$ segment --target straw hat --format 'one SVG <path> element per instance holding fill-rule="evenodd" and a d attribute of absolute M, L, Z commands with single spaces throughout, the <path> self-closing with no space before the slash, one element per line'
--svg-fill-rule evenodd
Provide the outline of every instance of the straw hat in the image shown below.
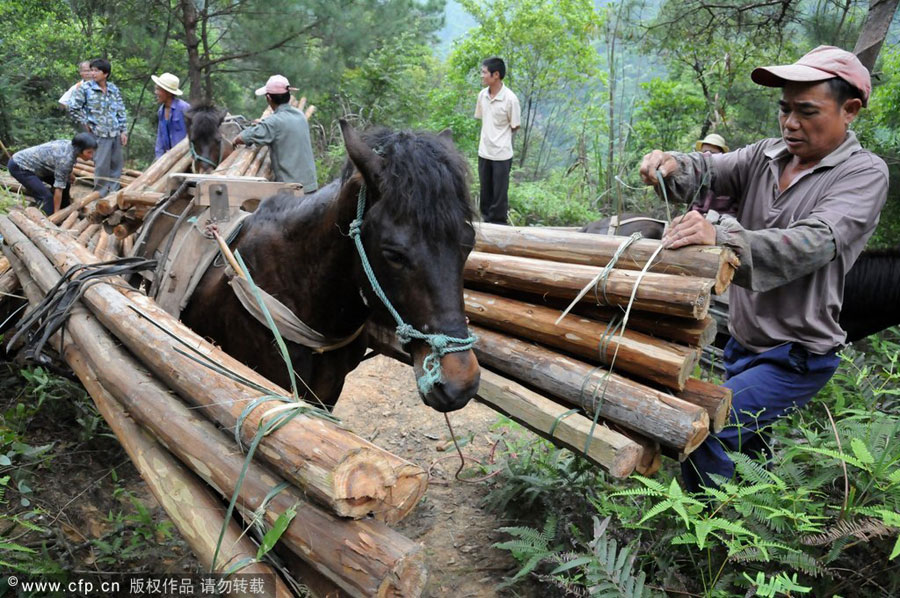
<path fill-rule="evenodd" d="M 174 95 L 179 96 L 183 93 L 179 88 L 180 81 L 178 77 L 170 73 L 166 72 L 159 76 L 151 75 L 151 79 L 157 86 Z"/>
<path fill-rule="evenodd" d="M 696 151 L 701 151 L 702 145 L 706 144 L 715 146 L 720 148 L 723 152 L 727 153 L 729 149 L 723 137 L 717 134 L 713 133 L 707 135 L 705 138 L 696 142 L 695 147 Z"/>

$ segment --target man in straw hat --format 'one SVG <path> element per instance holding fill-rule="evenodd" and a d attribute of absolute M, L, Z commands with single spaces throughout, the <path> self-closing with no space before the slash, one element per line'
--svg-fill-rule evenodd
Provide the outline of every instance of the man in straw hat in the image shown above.
<path fill-rule="evenodd" d="M 703 139 L 696 142 L 695 147 L 696 151 L 700 152 L 721 153 L 727 153 L 729 149 L 723 137 L 714 133 L 710 133 Z"/>
<path fill-rule="evenodd" d="M 255 143 L 269 145 L 275 182 L 300 182 L 306 195 L 318 189 L 316 171 L 307 119 L 303 112 L 290 105 L 290 91 L 297 89 L 290 86 L 288 79 L 281 75 L 272 75 L 265 85 L 254 92 L 256 96 L 265 96 L 273 113 L 256 124 L 243 130 L 233 141 L 234 145 Z"/>
<path fill-rule="evenodd" d="M 158 110 L 158 127 L 155 148 L 155 159 L 159 158 L 186 137 L 187 129 L 185 114 L 191 107 L 189 103 L 179 98 L 183 92 L 179 87 L 180 81 L 178 77 L 170 73 L 166 72 L 159 76 L 151 75 L 151 79 L 155 85 L 155 96 L 160 106 Z"/>
<path fill-rule="evenodd" d="M 732 425 L 718 434 L 712 434 L 683 464 L 682 473 L 689 489 L 717 484 L 713 475 L 731 478 L 735 467 L 725 452 L 766 453 L 766 428 L 793 408 L 803 406 L 827 383 L 840 363 L 836 353 L 847 339 L 838 323 L 843 297 L 844 278 L 873 232 L 886 199 L 889 175 L 885 163 L 860 145 L 849 126 L 867 102 L 871 91 L 870 73 L 853 54 L 832 46 L 820 46 L 790 65 L 759 67 L 750 74 L 753 81 L 764 86 L 782 88 L 779 117 L 781 138 L 764 140 L 726 154 L 681 154 L 656 150 L 645 156 L 639 170 L 645 183 L 657 185 L 657 170 L 663 175 L 667 194 L 690 197 L 705 178 L 716 193 L 736 198 L 736 217 L 690 212 L 674 221 L 663 241 L 668 248 L 717 244 L 732 248 L 741 260 L 730 293 L 730 330 L 732 338 L 725 349 L 726 386 L 733 391 Z"/>

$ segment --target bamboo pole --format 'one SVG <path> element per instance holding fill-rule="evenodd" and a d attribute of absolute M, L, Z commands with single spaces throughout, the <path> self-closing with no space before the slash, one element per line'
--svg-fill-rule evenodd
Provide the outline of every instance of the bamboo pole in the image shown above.
<path fill-rule="evenodd" d="M 531 339 L 603 364 L 610 364 L 615 356 L 614 369 L 676 389 L 682 389 L 698 361 L 699 356 L 695 350 L 628 330 L 621 334 L 607 323 L 570 315 L 557 323 L 558 311 L 551 309 L 476 291 L 464 290 L 465 312 L 472 322 L 511 333 L 517 336 Z"/>
<path fill-rule="evenodd" d="M 419 596 L 426 583 L 422 547 L 372 519 L 359 521 L 343 520 L 326 513 L 307 502 L 301 492 L 289 487 L 274 495 L 264 513 L 265 520 L 271 526 L 287 509 L 295 509 L 297 514 L 282 536 L 282 541 L 319 571 L 354 596 Z M 131 415 L 165 442 L 169 449 L 224 496 L 229 496 L 234 492 L 244 464 L 244 458 L 217 428 L 173 397 L 170 392 L 133 360 L 94 319 L 82 313 L 70 318 L 68 330 L 91 364 L 101 384 L 128 409 Z M 13 241 L 11 245 L 34 275 L 36 282 L 46 290 L 55 283 L 58 276 L 47 258 L 14 226 L 3 226 L 10 221 L 0 217 L 0 225 Z M 251 512 L 261 508 L 273 488 L 279 485 L 280 479 L 266 468 L 251 461 L 239 489 L 241 506 Z M 193 452 L 190 447 L 205 447 Z"/>
<path fill-rule="evenodd" d="M 87 289 L 83 299 L 98 319 L 149 368 L 185 400 L 195 405 L 222 426 L 233 430 L 238 419 L 245 415 L 241 432 L 245 443 L 251 443 L 273 403 L 258 404 L 246 415 L 243 408 L 259 398 L 273 393 L 288 398 L 290 394 L 241 364 L 191 331 L 138 293 L 130 293 L 130 300 L 115 287 L 98 282 Z M 427 482 L 424 470 L 326 420 L 301 414 L 282 427 L 264 437 L 260 444 L 260 454 L 312 497 L 342 516 L 361 517 L 371 513 L 387 522 L 396 522 L 409 513 L 424 493 Z M 51 259 L 62 273 L 78 263 L 92 263 L 96 258 L 52 231 L 31 221 L 45 222 L 39 211 L 30 210 L 27 217 L 20 211 L 12 211 L 8 217 Z M 173 336 L 212 360 L 227 371 L 235 372 L 267 389 L 263 391 L 251 388 L 201 366 L 190 358 L 165 348 L 178 345 Z M 139 314 L 140 310 L 153 318 L 153 323 Z M 161 329 L 172 330 L 171 336 Z"/>
<path fill-rule="evenodd" d="M 593 266 L 606 266 L 625 238 L 546 229 L 542 227 L 511 227 L 479 222 L 476 226 L 476 251 L 536 258 Z M 670 274 L 693 276 L 715 280 L 715 292 L 720 295 L 729 286 L 739 261 L 730 249 L 714 246 L 692 246 L 674 250 L 663 250 L 654 261 L 650 271 Z M 642 270 L 661 242 L 653 240 L 638 240 L 629 246 L 616 264 L 616 268 L 636 270 Z"/>
<path fill-rule="evenodd" d="M 476 398 L 498 412 L 507 416 L 531 430 L 538 435 L 583 457 L 600 467 L 616 478 L 624 478 L 631 474 L 643 459 L 643 447 L 621 434 L 601 425 L 594 427 L 592 421 L 580 413 L 573 413 L 571 409 L 549 399 L 495 372 L 482 368 L 479 389 Z M 411 363 L 409 355 L 402 350 L 393 332 L 377 325 L 371 325 L 367 328 L 371 346 L 385 354 L 407 363 Z"/>
<path fill-rule="evenodd" d="M 472 252 L 466 262 L 464 270 L 465 280 L 483 285 L 503 287 L 572 300 L 601 274 L 602 268 L 557 262 L 531 258 L 476 252 Z M 647 273 L 641 278 L 632 309 L 696 319 L 706 318 L 713 281 L 709 279 L 654 273 Z M 628 307 L 634 286 L 638 283 L 639 273 L 633 270 L 613 269 L 607 274 L 605 283 L 601 280 L 595 284 L 596 292 L 590 291 L 581 300 L 592 304 L 601 301 L 608 305 Z"/>
<path fill-rule="evenodd" d="M 600 417 L 635 431 L 649 438 L 686 454 L 691 452 L 708 436 L 709 416 L 704 409 L 616 374 L 564 356 L 544 348 L 485 329 L 473 325 L 472 330 L 479 337 L 474 349 L 479 362 L 570 406 L 582 408 L 592 417 L 598 409 Z"/>

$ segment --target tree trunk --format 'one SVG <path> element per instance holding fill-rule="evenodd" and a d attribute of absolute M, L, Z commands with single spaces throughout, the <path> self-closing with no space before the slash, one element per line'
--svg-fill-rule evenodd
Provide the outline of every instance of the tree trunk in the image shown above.
<path fill-rule="evenodd" d="M 203 70 L 199 50 L 200 41 L 197 35 L 197 28 L 199 17 L 193 0 L 179 0 L 178 4 L 181 10 L 181 20 L 185 35 L 184 39 L 188 60 L 188 80 L 190 84 L 190 98 L 188 102 L 192 105 L 197 105 L 210 98 L 205 97 L 202 81 Z"/>
<path fill-rule="evenodd" d="M 512 227 L 479 222 L 476 226 L 476 251 L 603 267 L 609 263 L 624 238 L 557 230 L 541 227 Z M 653 272 L 715 279 L 715 294 L 722 294 L 730 284 L 739 261 L 730 249 L 714 246 L 693 246 L 674 250 L 662 250 L 657 256 L 649 270 Z M 661 242 L 653 240 L 638 240 L 630 245 L 615 264 L 616 268 L 630 270 L 642 270 Z"/>
<path fill-rule="evenodd" d="M 586 286 L 592 289 L 580 299 L 588 304 L 600 302 L 610 306 L 627 307 L 640 274 L 635 270 L 611 269 L 604 281 L 597 279 L 603 268 L 536 259 L 477 252 L 472 252 L 463 268 L 466 282 L 492 287 L 500 287 L 540 294 L 573 301 Z M 713 281 L 708 279 L 647 272 L 641 279 L 633 303 L 634 310 L 698 319 L 706 318 Z"/>
<path fill-rule="evenodd" d="M 868 70 L 872 72 L 892 21 L 900 0 L 870 0 L 869 9 L 853 51 Z"/>
<path fill-rule="evenodd" d="M 131 293 L 132 302 L 111 284 L 93 284 L 82 298 L 97 318 L 151 370 L 186 401 L 197 406 L 224 428 L 234 430 L 237 421 L 243 417 L 242 436 L 244 444 L 250 445 L 273 404 L 258 404 L 246 415 L 243 408 L 263 396 L 274 394 L 287 398 L 289 394 L 199 337 L 138 293 Z M 425 472 L 419 467 L 387 452 L 329 421 L 301 414 L 277 430 L 263 437 L 258 453 L 313 498 L 342 516 L 362 517 L 371 512 L 389 522 L 398 521 L 408 514 L 424 493 L 427 482 Z M 19 211 L 8 215 L 63 272 L 77 263 L 92 263 L 97 259 L 67 239 L 33 223 Z M 179 343 L 262 388 L 257 390 L 207 368 L 173 349 Z M 30 209 L 29 217 L 42 220 L 40 211 Z M 161 327 L 173 333 L 168 335 Z"/>
<path fill-rule="evenodd" d="M 547 349 L 482 328 L 473 327 L 473 331 L 479 337 L 474 349 L 479 362 L 568 405 L 584 409 L 590 418 L 597 410 L 602 418 L 616 423 L 686 454 L 692 452 L 708 435 L 709 419 L 707 412 L 700 407 L 584 362 L 572 359 Z"/>

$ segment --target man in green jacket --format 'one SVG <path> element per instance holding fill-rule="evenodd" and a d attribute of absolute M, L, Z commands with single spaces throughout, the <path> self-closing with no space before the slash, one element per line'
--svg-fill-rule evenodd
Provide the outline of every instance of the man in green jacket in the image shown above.
<path fill-rule="evenodd" d="M 308 123 L 302 111 L 290 106 L 290 91 L 296 89 L 289 86 L 288 79 L 281 75 L 272 75 L 264 86 L 254 91 L 257 96 L 265 95 L 269 106 L 274 112 L 259 122 L 247 128 L 233 140 L 234 145 L 255 143 L 269 145 L 275 182 L 296 182 L 302 184 L 304 193 L 309 194 L 318 188 Z"/>

